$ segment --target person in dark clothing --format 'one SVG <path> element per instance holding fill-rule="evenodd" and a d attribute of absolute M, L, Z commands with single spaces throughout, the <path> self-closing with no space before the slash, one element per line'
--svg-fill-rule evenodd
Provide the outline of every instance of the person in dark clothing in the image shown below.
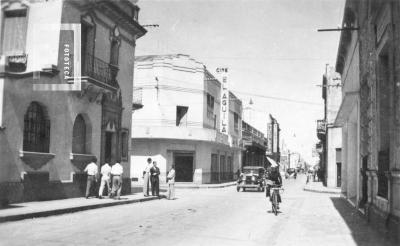
<path fill-rule="evenodd" d="M 160 170 L 157 166 L 157 162 L 155 161 L 153 161 L 153 167 L 151 167 L 150 172 L 151 188 L 152 192 L 152 196 L 159 196 L 159 180 Z"/>
<path fill-rule="evenodd" d="M 269 176 L 268 179 L 269 180 L 273 182 L 273 185 L 271 184 L 267 184 L 266 191 L 266 196 L 271 198 L 270 190 L 272 186 L 280 186 L 278 187 L 282 186 L 282 178 L 279 171 L 279 167 L 273 167 Z M 281 197 L 279 193 L 278 194 L 278 203 L 281 203 Z"/>

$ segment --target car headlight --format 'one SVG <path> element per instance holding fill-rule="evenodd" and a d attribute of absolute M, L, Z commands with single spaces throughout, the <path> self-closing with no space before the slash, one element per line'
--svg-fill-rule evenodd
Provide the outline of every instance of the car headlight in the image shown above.
<path fill-rule="evenodd" d="M 254 181 L 256 180 L 255 176 L 252 176 L 251 180 Z"/>
<path fill-rule="evenodd" d="M 247 180 L 246 179 L 246 177 L 244 176 L 240 179 L 243 181 Z"/>

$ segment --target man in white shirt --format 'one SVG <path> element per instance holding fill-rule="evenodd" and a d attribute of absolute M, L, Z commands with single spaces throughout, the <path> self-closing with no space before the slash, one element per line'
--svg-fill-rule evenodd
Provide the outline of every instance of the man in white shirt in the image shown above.
<path fill-rule="evenodd" d="M 107 186 L 107 193 L 109 197 L 111 192 L 110 186 L 111 174 L 111 166 L 107 163 L 106 163 L 101 167 L 101 171 L 100 172 L 102 176 L 101 177 L 101 181 L 99 192 L 99 198 L 102 199 L 103 194 L 104 186 Z"/>
<path fill-rule="evenodd" d="M 112 183 L 112 190 L 111 194 L 114 198 L 116 195 L 116 199 L 120 200 L 120 195 L 122 187 L 122 180 L 123 168 L 121 164 L 118 162 L 120 162 L 119 160 L 111 167 Z"/>
<path fill-rule="evenodd" d="M 85 197 L 86 197 L 87 200 L 89 196 L 92 188 L 95 184 L 96 180 L 96 176 L 98 172 L 98 168 L 96 164 L 97 160 L 97 158 L 94 158 L 86 167 L 84 171 L 85 172 L 87 173 L 87 184 Z"/>
<path fill-rule="evenodd" d="M 146 166 L 144 171 L 143 172 L 143 194 L 145 197 L 149 196 L 149 184 L 150 170 L 153 166 L 152 164 L 152 160 L 153 159 L 149 158 L 147 160 L 147 166 Z"/>
<path fill-rule="evenodd" d="M 174 166 L 173 164 L 167 176 L 168 189 L 167 198 L 169 200 L 173 200 L 175 196 L 175 187 L 174 189 L 175 181 L 175 171 Z"/>

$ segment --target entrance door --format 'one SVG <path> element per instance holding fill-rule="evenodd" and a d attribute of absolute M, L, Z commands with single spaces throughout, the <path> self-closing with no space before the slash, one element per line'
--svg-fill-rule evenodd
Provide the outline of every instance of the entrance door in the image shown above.
<path fill-rule="evenodd" d="M 341 187 L 341 163 L 337 163 L 337 187 Z"/>
<path fill-rule="evenodd" d="M 111 132 L 105 132 L 105 159 L 106 163 L 107 161 L 109 162 L 113 161 L 112 158 L 112 143 L 113 133 Z"/>
<path fill-rule="evenodd" d="M 212 183 L 219 182 L 219 174 L 218 159 L 218 155 L 216 154 L 211 154 L 211 181 Z"/>
<path fill-rule="evenodd" d="M 193 153 L 174 153 L 174 161 L 175 165 L 176 177 L 175 178 L 176 182 L 193 182 L 194 167 L 193 163 L 194 157 Z"/>

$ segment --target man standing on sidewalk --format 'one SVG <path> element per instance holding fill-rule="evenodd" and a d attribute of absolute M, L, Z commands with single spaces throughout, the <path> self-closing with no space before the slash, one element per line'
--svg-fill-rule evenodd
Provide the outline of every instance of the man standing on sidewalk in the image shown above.
<path fill-rule="evenodd" d="M 122 180 L 123 168 L 119 162 L 120 162 L 119 160 L 111 167 L 112 183 L 112 190 L 111 194 L 114 198 L 116 195 L 116 199 L 119 200 L 122 187 Z"/>
<path fill-rule="evenodd" d="M 98 172 L 98 168 L 96 164 L 97 160 L 96 158 L 93 158 L 92 162 L 89 163 L 86 167 L 84 171 L 85 172 L 87 173 L 87 181 L 86 192 L 85 196 L 87 200 L 90 195 L 90 193 L 92 188 L 95 184 L 96 180 L 96 176 Z"/>
<path fill-rule="evenodd" d="M 150 170 L 151 178 L 150 176 L 151 182 L 152 197 L 153 196 L 159 196 L 159 180 L 160 170 L 157 166 L 157 162 L 155 161 L 153 161 L 153 168 L 152 166 Z"/>
<path fill-rule="evenodd" d="M 103 194 L 104 186 L 107 186 L 107 193 L 109 197 L 111 192 L 110 186 L 111 172 L 111 168 L 107 161 L 101 168 L 101 181 L 99 192 L 99 198 L 102 199 Z"/>
<path fill-rule="evenodd" d="M 144 171 L 143 172 L 143 194 L 145 197 L 149 196 L 149 178 L 150 170 L 152 166 L 151 161 L 152 163 L 152 159 L 150 158 L 148 158 L 147 161 L 147 166 L 146 166 Z"/>
<path fill-rule="evenodd" d="M 168 190 L 167 199 L 169 200 L 173 200 L 175 195 L 175 191 L 174 187 L 175 183 L 175 171 L 174 166 L 173 164 L 167 176 Z"/>

